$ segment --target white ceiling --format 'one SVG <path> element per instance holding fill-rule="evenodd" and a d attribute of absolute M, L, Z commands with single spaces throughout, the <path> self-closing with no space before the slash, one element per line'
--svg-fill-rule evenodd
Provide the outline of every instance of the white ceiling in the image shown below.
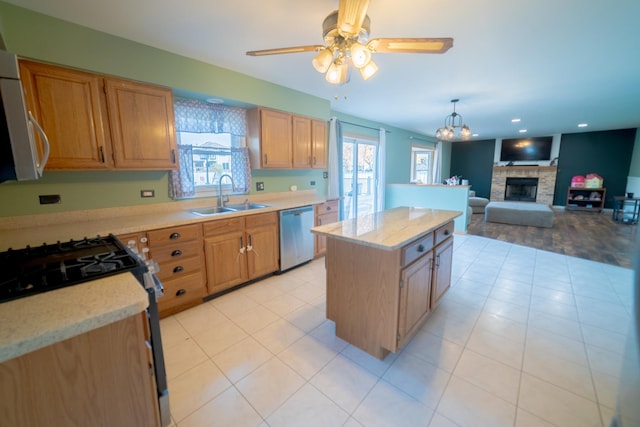
<path fill-rule="evenodd" d="M 640 127 L 640 0 L 483 0 L 372 0 L 369 10 L 372 37 L 454 37 L 454 47 L 443 55 L 397 54 L 375 54 L 374 58 L 380 69 L 377 75 L 365 83 L 356 72 L 348 84 L 340 87 L 330 86 L 311 64 L 314 52 L 249 58 L 245 51 L 322 43 L 322 21 L 338 4 L 338 0 L 207 0 L 4 0 L 13 4 L 155 47 L 213 64 L 330 100 L 334 110 L 432 136 L 452 109 L 451 99 L 460 98 L 456 109 L 479 139 L 519 136 L 518 129 L 527 129 L 529 136 Z M 589 127 L 578 129 L 577 123 L 588 123 Z M 515 117 L 522 119 L 517 125 L 510 121 Z"/>

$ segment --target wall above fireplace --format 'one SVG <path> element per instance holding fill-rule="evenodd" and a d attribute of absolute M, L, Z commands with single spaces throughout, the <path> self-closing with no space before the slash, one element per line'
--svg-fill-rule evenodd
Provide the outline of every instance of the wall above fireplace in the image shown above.
<path fill-rule="evenodd" d="M 556 166 L 499 166 L 493 168 L 490 199 L 493 201 L 503 201 L 504 199 L 507 178 L 538 178 L 538 182 L 536 202 L 552 205 L 554 196 L 557 168 Z"/>

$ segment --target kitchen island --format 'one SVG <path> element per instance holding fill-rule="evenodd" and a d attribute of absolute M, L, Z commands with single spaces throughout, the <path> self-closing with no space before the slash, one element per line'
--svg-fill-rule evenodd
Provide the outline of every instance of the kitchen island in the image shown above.
<path fill-rule="evenodd" d="M 336 335 L 377 358 L 384 359 L 389 352 L 396 352 L 407 342 L 435 307 L 450 285 L 454 220 L 463 212 L 411 207 L 398 207 L 392 209 L 336 223 L 315 227 L 310 231 L 326 237 L 327 301 L 326 316 L 336 324 Z"/>

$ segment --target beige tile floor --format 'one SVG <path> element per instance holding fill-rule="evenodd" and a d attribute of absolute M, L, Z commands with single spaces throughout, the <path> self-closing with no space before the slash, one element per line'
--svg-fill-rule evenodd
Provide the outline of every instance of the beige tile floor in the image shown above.
<path fill-rule="evenodd" d="M 161 321 L 174 426 L 185 427 L 218 426 L 351 426 L 493 426 L 607 426 L 613 411 L 627 327 L 631 314 L 632 270 L 469 235 L 455 235 L 452 288 L 405 349 L 380 361 L 335 337 L 333 323 L 325 319 L 325 270 L 322 258 L 279 276 L 274 276 Z"/>

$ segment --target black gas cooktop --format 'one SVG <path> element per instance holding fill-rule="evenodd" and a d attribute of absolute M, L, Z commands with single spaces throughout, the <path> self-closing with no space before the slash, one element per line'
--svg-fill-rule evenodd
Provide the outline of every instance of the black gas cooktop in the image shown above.
<path fill-rule="evenodd" d="M 0 302 L 7 301 L 80 283 L 124 272 L 131 272 L 138 276 L 142 275 L 147 269 L 144 263 L 119 240 L 113 234 L 105 237 L 100 236 L 25 248 L 16 250 L 13 249 L 0 253 Z"/>

